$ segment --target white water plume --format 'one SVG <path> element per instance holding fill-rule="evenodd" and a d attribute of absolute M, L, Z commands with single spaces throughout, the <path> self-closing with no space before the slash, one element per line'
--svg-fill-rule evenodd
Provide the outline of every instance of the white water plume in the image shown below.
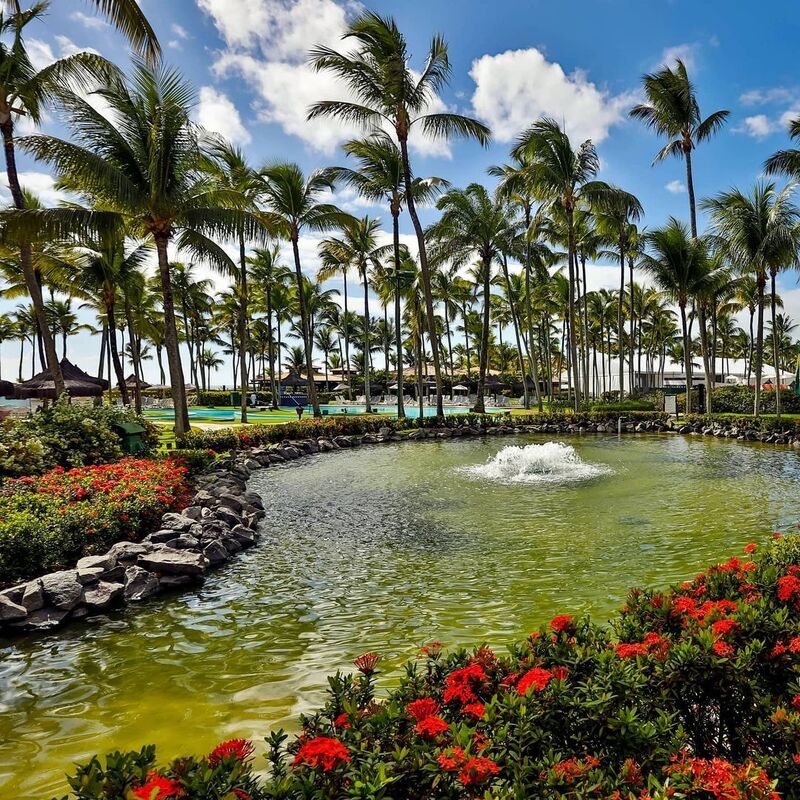
<path fill-rule="evenodd" d="M 525 446 L 506 446 L 484 464 L 460 468 L 462 471 L 474 477 L 505 483 L 561 483 L 582 481 L 613 472 L 607 465 L 590 464 L 583 461 L 572 446 L 557 442 L 548 442 L 543 444 L 532 444 Z"/>

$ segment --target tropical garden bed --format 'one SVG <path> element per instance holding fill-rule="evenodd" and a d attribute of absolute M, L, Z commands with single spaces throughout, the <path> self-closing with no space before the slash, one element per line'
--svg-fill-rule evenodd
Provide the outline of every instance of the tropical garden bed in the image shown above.
<path fill-rule="evenodd" d="M 131 797 L 146 800 L 169 798 L 468 798 L 660 798 L 675 797 L 750 800 L 797 797 L 800 792 L 800 537 L 794 535 L 772 542 L 760 556 L 755 544 L 746 546 L 744 558 L 735 557 L 665 591 L 636 589 L 609 627 L 561 614 L 501 656 L 485 647 L 446 653 L 437 641 L 425 645 L 396 688 L 379 698 L 374 690 L 381 656 L 369 652 L 355 660 L 356 674 L 331 676 L 327 703 L 315 713 L 302 718 L 302 733 L 291 741 L 281 730 L 268 735 L 267 776 L 254 772 L 254 744 L 244 740 L 226 741 L 205 757 L 182 757 L 158 768 L 154 748 L 96 758 L 79 768 L 70 782 L 75 798 Z"/>

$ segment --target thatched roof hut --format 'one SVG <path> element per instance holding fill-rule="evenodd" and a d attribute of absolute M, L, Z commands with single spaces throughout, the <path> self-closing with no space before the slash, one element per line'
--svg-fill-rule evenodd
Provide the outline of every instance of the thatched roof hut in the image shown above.
<path fill-rule="evenodd" d="M 60 365 L 65 384 L 66 392 L 72 397 L 96 397 L 101 396 L 104 390 L 108 388 L 108 380 L 92 377 L 66 359 L 62 359 Z M 54 382 L 51 371 L 47 368 L 30 379 L 16 386 L 14 390 L 14 397 L 18 399 L 36 398 L 43 399 L 57 399 Z"/>

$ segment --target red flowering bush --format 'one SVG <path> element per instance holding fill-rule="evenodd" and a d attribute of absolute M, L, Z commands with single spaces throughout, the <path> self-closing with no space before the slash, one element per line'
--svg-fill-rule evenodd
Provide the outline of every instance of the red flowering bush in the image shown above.
<path fill-rule="evenodd" d="M 757 563 L 733 558 L 665 591 L 634 590 L 610 627 L 560 615 L 501 656 L 486 647 L 446 653 L 439 641 L 426 646 L 396 687 L 383 697 L 376 697 L 377 658 L 357 659 L 359 672 L 331 677 L 328 701 L 316 714 L 302 718 L 302 734 L 291 743 L 281 731 L 268 738 L 270 771 L 252 795 L 253 799 L 288 800 L 358 797 L 433 800 L 527 797 L 570 800 L 800 800 L 800 602 L 785 577 L 800 577 L 800 536 L 786 536 L 760 551 Z M 213 795 L 193 794 L 180 782 L 188 800 L 200 800 Z M 178 771 L 168 769 L 157 774 L 181 781 Z M 130 786 L 144 785 L 146 773 Z"/>
<path fill-rule="evenodd" d="M 13 581 L 71 564 L 83 555 L 105 551 L 115 541 L 137 538 L 154 529 L 163 513 L 176 505 L 186 489 L 186 468 L 179 459 L 150 459 L 128 458 L 112 464 L 76 468 L 66 471 L 59 467 L 36 477 L 25 477 L 6 481 L 0 490 L 0 583 Z"/>

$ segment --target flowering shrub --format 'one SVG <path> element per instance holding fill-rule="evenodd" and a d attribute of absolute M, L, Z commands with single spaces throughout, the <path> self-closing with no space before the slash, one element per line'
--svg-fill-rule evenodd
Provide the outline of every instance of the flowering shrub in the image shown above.
<path fill-rule="evenodd" d="M 446 654 L 440 642 L 429 643 L 407 668 L 398 686 L 381 699 L 374 694 L 379 661 L 373 652 L 356 659 L 357 674 L 332 676 L 327 703 L 316 714 L 302 718 L 302 734 L 291 743 L 281 731 L 268 737 L 269 774 L 250 790 L 252 798 L 412 798 L 532 798 L 622 800 L 771 800 L 800 798 L 800 535 L 776 541 L 762 554 L 749 545 L 743 558 L 732 558 L 667 591 L 633 590 L 615 622 L 605 628 L 562 613 L 501 656 L 486 647 Z M 183 759 L 158 774 L 164 779 L 181 782 Z M 184 781 L 181 795 L 194 800 L 218 795 L 191 792 Z M 140 767 L 127 785 L 138 786 L 146 773 Z M 83 792 L 81 799 L 111 796 Z"/>
<path fill-rule="evenodd" d="M 4 420 L 0 426 L 0 477 L 37 474 L 58 466 L 68 469 L 79 466 L 112 462 L 123 456 L 119 437 L 112 426 L 122 422 L 137 422 L 144 427 L 143 442 L 146 453 L 158 447 L 158 434 L 153 424 L 135 416 L 131 410 L 113 406 L 88 406 L 63 400 L 41 408 L 27 418 Z"/>
<path fill-rule="evenodd" d="M 40 476 L 7 480 L 0 491 L 0 583 L 20 579 L 70 564 L 83 555 L 103 552 L 116 541 L 137 538 L 153 529 L 163 513 L 176 505 L 185 489 L 186 468 L 179 459 L 142 459 L 128 458 L 113 464 L 76 468 L 66 471 L 59 467 Z"/>

